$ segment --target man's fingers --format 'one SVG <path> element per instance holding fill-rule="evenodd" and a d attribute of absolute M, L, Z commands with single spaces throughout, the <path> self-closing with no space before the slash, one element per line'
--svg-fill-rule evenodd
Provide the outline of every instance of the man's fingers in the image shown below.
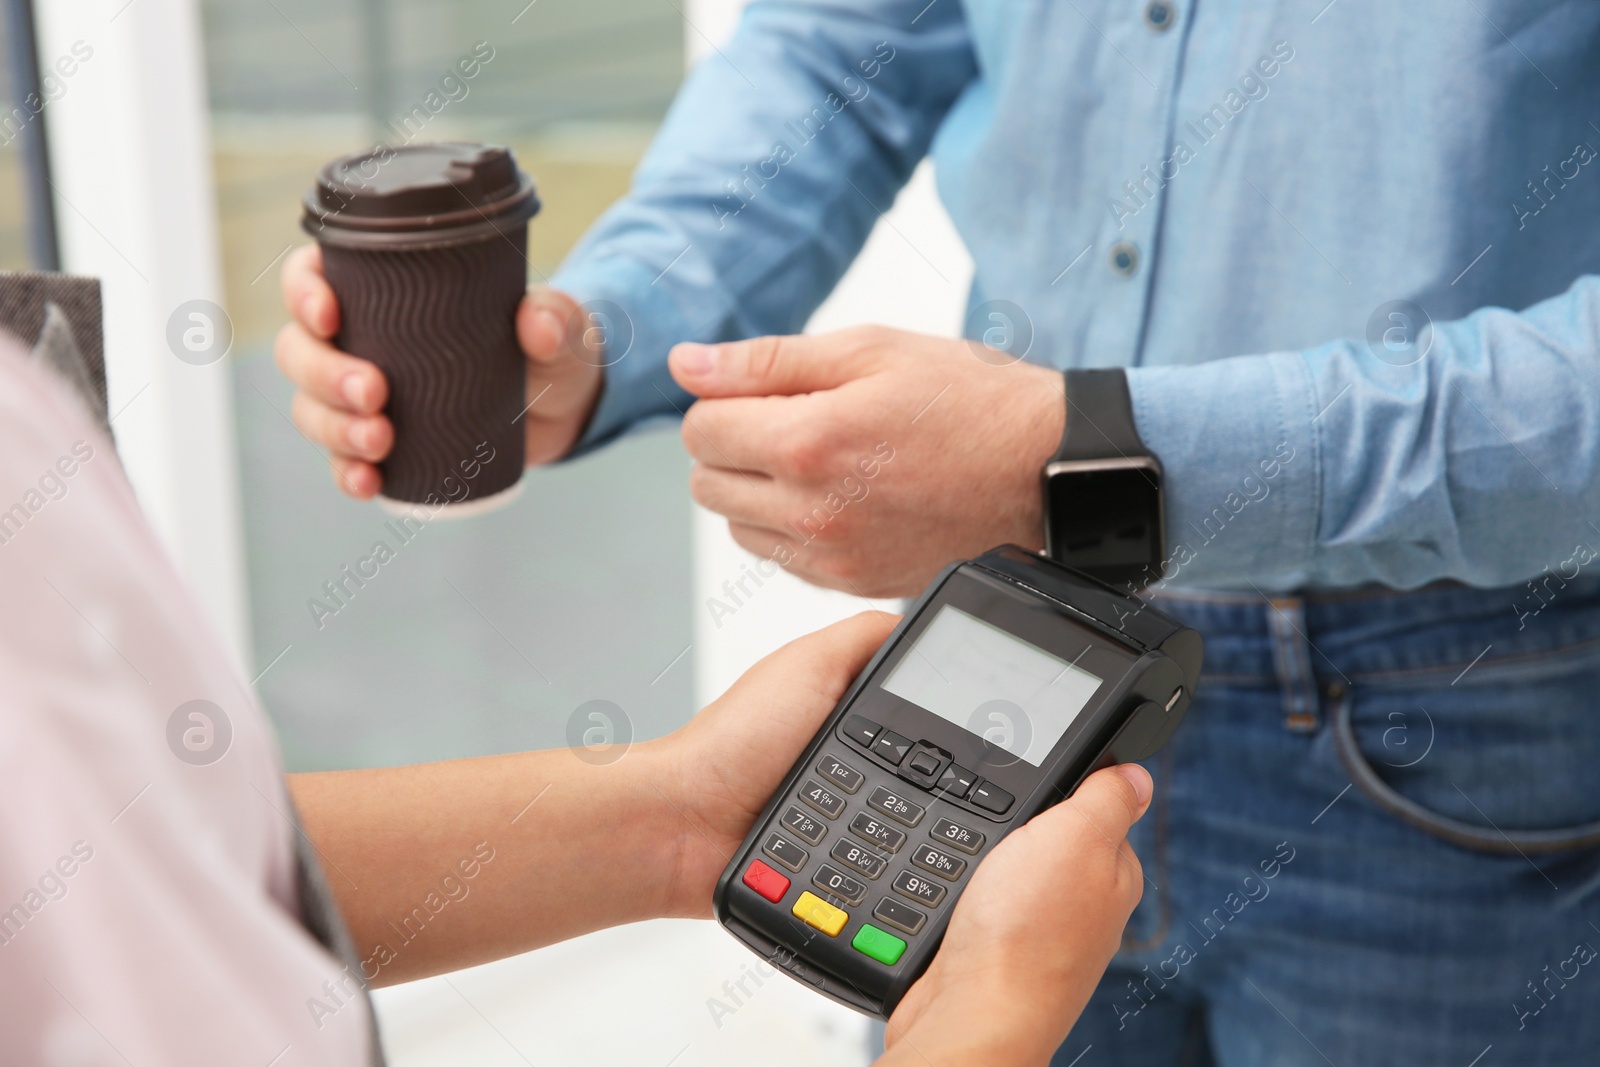
<path fill-rule="evenodd" d="M 387 402 L 387 382 L 374 364 L 342 352 L 314 336 L 297 322 L 290 322 L 280 329 L 275 346 L 275 360 L 282 373 L 302 391 L 324 405 L 355 414 L 377 414 Z"/>
<path fill-rule="evenodd" d="M 879 328 L 863 328 L 820 335 L 772 336 L 714 345 L 680 344 L 671 351 L 668 365 L 675 380 L 686 390 L 700 397 L 791 395 L 833 388 L 877 370 L 888 357 L 890 331 Z"/>
<path fill-rule="evenodd" d="M 281 271 L 282 294 L 286 308 L 312 335 L 324 339 L 332 338 L 339 330 L 339 311 L 337 301 L 323 274 L 321 248 L 314 243 L 294 249 L 286 258 Z"/>
<path fill-rule="evenodd" d="M 568 344 L 583 344 L 586 338 L 588 321 L 577 302 L 567 295 L 544 286 L 534 286 L 529 288 L 518 308 L 516 319 L 516 327 L 519 343 L 530 360 L 536 364 L 551 364 L 567 353 Z M 587 340 L 592 342 L 598 339 L 590 335 Z"/>
<path fill-rule="evenodd" d="M 690 492 L 694 500 L 702 506 L 733 521 L 776 529 L 780 528 L 787 520 L 788 494 L 785 484 L 759 472 L 727 469 L 702 462 L 696 464 L 690 473 Z"/>
<path fill-rule="evenodd" d="M 296 426 L 309 438 L 336 455 L 375 462 L 384 458 L 393 446 L 392 424 L 382 416 L 354 416 L 321 403 L 304 392 L 296 393 L 291 406 L 291 413 Z"/>
<path fill-rule="evenodd" d="M 792 453 L 798 436 L 791 426 L 798 416 L 796 406 L 805 402 L 781 397 L 750 397 L 699 401 L 691 405 L 683 420 L 681 432 L 688 454 L 698 461 L 723 468 L 774 473 L 783 455 Z"/>
<path fill-rule="evenodd" d="M 341 491 L 357 499 L 366 500 L 377 494 L 381 487 L 381 474 L 373 463 L 332 453 L 330 462 L 333 478 Z"/>

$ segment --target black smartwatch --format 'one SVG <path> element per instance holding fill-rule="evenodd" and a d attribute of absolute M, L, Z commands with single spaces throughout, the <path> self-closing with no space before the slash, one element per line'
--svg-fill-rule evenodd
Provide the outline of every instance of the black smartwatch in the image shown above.
<path fill-rule="evenodd" d="M 1065 371 L 1067 413 L 1061 447 L 1042 471 L 1046 553 L 1051 558 L 1126 591 L 1144 587 L 1160 577 L 1165 539 L 1162 465 L 1141 440 L 1136 430 L 1125 372 L 1121 368 Z"/>

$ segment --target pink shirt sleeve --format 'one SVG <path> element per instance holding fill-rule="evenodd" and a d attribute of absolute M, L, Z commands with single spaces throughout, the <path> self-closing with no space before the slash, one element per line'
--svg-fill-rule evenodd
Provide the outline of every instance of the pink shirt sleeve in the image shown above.
<path fill-rule="evenodd" d="M 139 510 L 115 453 L 70 391 L 8 340 L 0 339 L 0 1051 L 0 1060 L 32 1064 L 127 1063 L 181 1067 L 239 1062 L 265 1065 L 358 1065 L 369 1061 L 369 1009 L 341 964 L 305 932 L 297 918 L 291 814 L 272 730 Z"/>

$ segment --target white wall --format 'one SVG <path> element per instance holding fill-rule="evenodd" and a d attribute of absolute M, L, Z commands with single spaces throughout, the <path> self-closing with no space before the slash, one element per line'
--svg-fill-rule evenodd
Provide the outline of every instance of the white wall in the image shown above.
<path fill-rule="evenodd" d="M 225 358 L 201 367 L 178 360 L 167 344 L 168 319 L 179 306 L 193 300 L 223 301 L 198 7 L 194 0 L 48 0 L 35 4 L 41 68 L 52 69 L 63 56 L 79 60 L 70 76 L 61 76 L 64 92 L 45 106 L 64 270 L 102 279 L 109 400 L 119 452 L 143 507 L 208 614 L 243 663 L 249 663 L 247 611 L 229 363 Z"/>

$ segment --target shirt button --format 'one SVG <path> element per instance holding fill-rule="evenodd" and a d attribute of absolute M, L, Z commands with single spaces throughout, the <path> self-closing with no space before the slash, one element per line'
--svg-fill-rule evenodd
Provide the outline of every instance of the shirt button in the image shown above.
<path fill-rule="evenodd" d="M 1137 246 L 1131 242 L 1123 241 L 1116 244 L 1111 248 L 1109 260 L 1111 267 L 1116 273 L 1125 277 L 1131 276 L 1138 270 L 1139 254 Z"/>
<path fill-rule="evenodd" d="M 1156 33 L 1164 32 L 1170 28 L 1175 21 L 1176 13 L 1172 5 L 1164 0 L 1151 0 L 1144 12 L 1144 19 L 1148 28 Z"/>

